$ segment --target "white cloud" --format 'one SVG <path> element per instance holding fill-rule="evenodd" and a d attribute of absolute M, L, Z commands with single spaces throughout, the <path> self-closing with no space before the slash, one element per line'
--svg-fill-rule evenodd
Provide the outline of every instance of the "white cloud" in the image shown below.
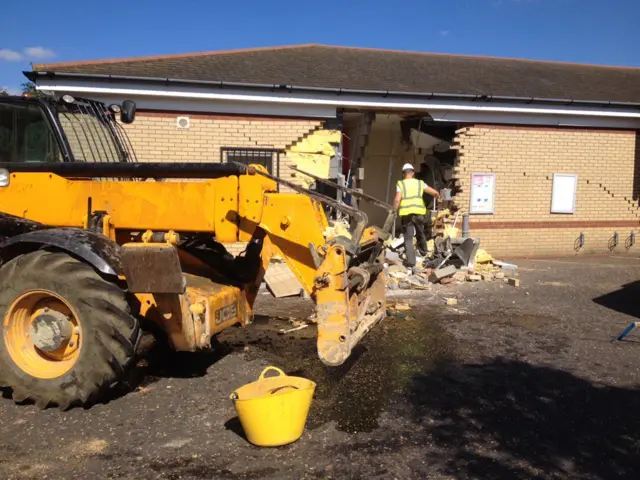
<path fill-rule="evenodd" d="M 31 58 L 36 59 L 43 59 L 52 58 L 56 56 L 55 52 L 53 50 L 39 46 L 33 47 L 28 47 L 24 49 L 25 55 Z"/>
<path fill-rule="evenodd" d="M 441 30 L 439 33 L 440 35 L 444 37 L 444 36 L 448 36 L 450 32 L 449 30 Z"/>
<path fill-rule="evenodd" d="M 22 60 L 22 56 L 19 52 L 8 49 L 0 49 L 0 60 L 11 61 L 18 61 Z"/>

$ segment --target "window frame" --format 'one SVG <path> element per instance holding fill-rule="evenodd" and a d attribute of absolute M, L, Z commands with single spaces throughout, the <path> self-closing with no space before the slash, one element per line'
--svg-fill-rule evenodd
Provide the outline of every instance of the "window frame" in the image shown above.
<path fill-rule="evenodd" d="M 0 104 L 17 107 L 24 106 L 33 106 L 39 109 L 43 116 L 43 118 L 56 145 L 60 156 L 60 161 L 50 163 L 53 164 L 64 163 L 72 161 L 69 147 L 60 131 L 60 127 L 56 121 L 55 112 L 51 109 L 56 108 L 46 101 L 38 98 L 28 97 L 13 97 L 0 97 Z M 48 162 L 8 162 L 3 165 L 30 164 L 44 164 Z"/>
<path fill-rule="evenodd" d="M 552 180 L 550 213 L 556 215 L 556 214 L 563 215 L 572 215 L 576 213 L 577 207 L 578 176 L 578 174 L 562 173 L 554 173 Z M 569 178 L 573 179 L 573 191 L 571 196 L 572 204 L 570 209 L 566 209 L 560 208 L 554 205 L 556 187 L 560 186 L 556 184 L 556 180 L 561 178 L 565 179 Z"/>
<path fill-rule="evenodd" d="M 253 154 L 256 157 L 270 158 L 271 162 L 271 167 L 266 167 L 268 172 L 272 175 L 279 177 L 280 171 L 280 154 L 282 150 L 270 148 L 237 147 L 223 147 L 220 148 L 220 157 L 221 163 L 230 162 L 228 155 L 235 153 L 237 154 L 233 156 L 241 157 L 243 153 Z M 275 166 L 274 163 L 274 155 L 275 157 Z M 246 155 L 249 157 L 252 155 Z M 274 171 L 274 166 L 275 168 L 275 174 Z"/>

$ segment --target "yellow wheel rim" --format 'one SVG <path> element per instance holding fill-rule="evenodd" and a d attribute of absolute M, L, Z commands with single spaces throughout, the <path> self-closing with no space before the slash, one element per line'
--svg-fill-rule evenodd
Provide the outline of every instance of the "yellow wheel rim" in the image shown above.
<path fill-rule="evenodd" d="M 53 292 L 42 290 L 33 290 L 23 294 L 15 300 L 9 308 L 5 316 L 3 326 L 3 337 L 6 349 L 15 364 L 25 372 L 36 378 L 49 379 L 60 377 L 70 370 L 78 359 L 82 345 L 82 335 L 77 314 L 63 298 Z M 32 324 L 44 314 L 64 319 L 66 327 L 70 325 L 69 334 L 62 340 L 57 348 L 47 350 L 39 348 L 34 340 Z"/>

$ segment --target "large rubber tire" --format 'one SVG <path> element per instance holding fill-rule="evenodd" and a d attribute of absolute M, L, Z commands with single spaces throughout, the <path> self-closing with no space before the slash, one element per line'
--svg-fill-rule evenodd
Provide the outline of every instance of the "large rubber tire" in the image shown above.
<path fill-rule="evenodd" d="M 0 322 L 0 361 L 0 386 L 12 388 L 15 402 L 32 400 L 42 409 L 54 403 L 64 410 L 79 405 L 87 407 L 99 400 L 115 384 L 119 381 L 134 358 L 140 331 L 137 319 L 131 315 L 126 293 L 116 285 L 104 279 L 90 266 L 65 253 L 40 250 L 16 257 L 0 268 Z M 39 378 L 26 372 L 12 358 L 7 348 L 4 324 L 8 309 L 25 291 L 44 290 L 52 292 L 62 298 L 76 312 L 82 333 L 81 345 L 74 364 L 66 373 L 55 378 Z"/>

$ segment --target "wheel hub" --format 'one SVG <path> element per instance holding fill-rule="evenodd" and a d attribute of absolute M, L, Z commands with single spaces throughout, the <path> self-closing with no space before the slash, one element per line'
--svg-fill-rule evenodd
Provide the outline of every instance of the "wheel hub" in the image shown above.
<path fill-rule="evenodd" d="M 73 332 L 73 325 L 68 317 L 61 312 L 45 308 L 36 312 L 32 319 L 30 326 L 30 332 L 33 343 L 37 348 L 43 351 L 49 352 L 57 350 L 63 345 L 68 343 L 72 336 Z"/>

